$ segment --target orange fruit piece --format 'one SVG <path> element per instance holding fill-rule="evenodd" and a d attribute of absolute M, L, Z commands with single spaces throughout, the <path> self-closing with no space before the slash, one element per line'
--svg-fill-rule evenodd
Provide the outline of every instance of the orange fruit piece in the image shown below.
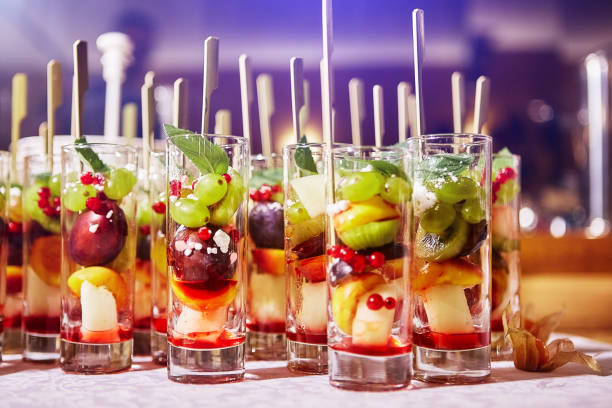
<path fill-rule="evenodd" d="M 185 305 L 192 309 L 203 311 L 214 309 L 229 305 L 234 299 L 237 293 L 238 287 L 238 281 L 229 279 L 224 281 L 225 285 L 221 288 L 216 290 L 210 290 L 207 285 L 207 282 L 198 282 L 180 281 L 172 278 L 171 285 L 174 295 Z"/>
<path fill-rule="evenodd" d="M 30 250 L 29 261 L 30 266 L 39 277 L 47 284 L 58 288 L 60 284 L 61 268 L 61 236 L 57 235 L 52 235 L 38 238 L 34 241 Z"/>
<path fill-rule="evenodd" d="M 120 274 L 109 268 L 98 266 L 93 266 L 80 269 L 73 273 L 68 279 L 68 285 L 71 291 L 75 296 L 80 298 L 81 288 L 82 283 L 86 280 L 91 284 L 97 287 L 103 287 L 112 293 L 116 301 L 118 310 L 124 306 L 128 298 L 128 289 L 124 280 Z"/>
<path fill-rule="evenodd" d="M 267 249 L 255 248 L 252 250 L 253 262 L 259 267 L 261 272 L 263 272 L 275 275 L 280 275 L 284 274 L 284 266 L 285 262 L 284 255 L 284 250 L 280 249 Z"/>

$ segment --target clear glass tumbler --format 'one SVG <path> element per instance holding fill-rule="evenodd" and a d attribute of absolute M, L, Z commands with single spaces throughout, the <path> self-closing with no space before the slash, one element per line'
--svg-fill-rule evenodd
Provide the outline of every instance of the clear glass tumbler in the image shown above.
<path fill-rule="evenodd" d="M 285 259 L 287 306 L 286 327 L 288 362 L 289 370 L 321 374 L 327 373 L 328 365 L 327 342 L 327 297 L 325 244 L 327 180 L 325 161 L 329 152 L 325 144 L 312 143 L 287 145 L 283 148 L 285 203 L 284 207 L 285 225 Z"/>
<path fill-rule="evenodd" d="M 136 151 L 132 147 L 108 144 L 81 144 L 64 146 L 62 150 L 61 203 L 62 242 L 63 246 L 61 289 L 62 306 L 60 364 L 64 371 L 80 373 L 108 373 L 130 368 L 132 359 L 134 320 L 134 280 L 136 247 L 137 171 L 138 167 Z"/>
<path fill-rule="evenodd" d="M 491 218 L 492 250 L 492 281 L 491 306 L 492 355 L 494 360 L 511 359 L 512 349 L 509 339 L 504 339 L 504 333 L 502 321 L 503 313 L 509 305 L 512 313 L 520 312 L 519 290 L 520 286 L 520 232 L 519 219 L 521 183 L 520 174 L 520 156 L 502 152 L 493 155 L 492 164 L 492 214 Z"/>
<path fill-rule="evenodd" d="M 157 153 L 151 153 L 149 181 L 149 202 L 151 206 L 150 256 L 151 264 L 151 301 L 152 307 L 151 314 L 152 318 L 151 333 L 151 352 L 154 363 L 161 365 L 167 365 L 167 321 L 168 299 L 168 279 L 166 229 L 166 212 L 167 208 L 166 189 L 167 182 L 166 175 L 166 157 L 165 152 Z"/>
<path fill-rule="evenodd" d="M 467 134 L 428 135 L 415 141 L 413 204 L 415 230 L 411 289 L 413 302 L 414 376 L 425 381 L 445 383 L 465 383 L 482 381 L 490 375 L 490 307 L 491 247 L 490 243 L 491 207 L 491 137 Z"/>
<path fill-rule="evenodd" d="M 8 247 L 7 242 L 8 223 L 7 220 L 8 211 L 9 177 L 10 155 L 8 152 L 0 151 L 0 360 L 2 362 L 4 321 L 4 311 L 6 296 L 6 272 Z"/>
<path fill-rule="evenodd" d="M 286 295 L 284 245 L 284 213 L 283 206 L 284 198 L 282 186 L 283 178 L 282 157 L 275 155 L 270 158 L 259 155 L 251 159 L 252 178 L 249 183 L 250 191 L 248 256 L 249 256 L 247 303 L 248 354 L 251 358 L 263 360 L 286 360 L 285 319 L 286 315 L 285 300 Z"/>
<path fill-rule="evenodd" d="M 329 298 L 328 335 L 330 384 L 340 388 L 362 390 L 386 390 L 402 388 L 409 384 L 412 358 L 411 352 L 409 279 L 411 220 L 411 195 L 412 191 L 409 166 L 411 157 L 407 148 L 391 147 L 381 148 L 361 146 L 334 148 L 332 154 L 334 166 L 334 198 L 328 197 L 327 282 Z"/>
<path fill-rule="evenodd" d="M 167 221 L 167 239 L 170 293 L 170 304 L 168 312 L 168 375 L 171 380 L 188 383 L 217 383 L 241 380 L 244 375 L 246 329 L 245 325 L 246 263 L 247 183 L 249 171 L 249 158 L 248 141 L 241 137 L 188 134 L 170 137 L 167 146 L 167 190 L 169 206 Z"/>
<path fill-rule="evenodd" d="M 23 225 L 24 279 L 23 283 L 24 303 L 22 326 L 24 342 L 23 359 L 31 361 L 55 361 L 59 356 L 60 312 L 60 290 L 62 245 L 60 219 L 61 210 L 60 189 L 61 157 L 58 153 L 49 160 L 48 155 L 34 154 L 25 157 L 23 193 Z"/>

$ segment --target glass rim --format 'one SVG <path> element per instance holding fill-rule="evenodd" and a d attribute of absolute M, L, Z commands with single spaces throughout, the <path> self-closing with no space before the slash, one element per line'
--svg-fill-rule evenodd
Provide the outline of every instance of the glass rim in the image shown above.
<path fill-rule="evenodd" d="M 376 152 L 385 153 L 394 153 L 391 155 L 385 155 L 384 157 L 380 157 L 381 160 L 390 159 L 401 159 L 407 156 L 408 152 L 405 147 L 395 146 L 384 146 L 378 147 L 370 145 L 352 145 L 348 144 L 350 145 L 334 147 L 332 150 L 332 155 L 334 158 L 339 157 L 346 157 L 350 158 L 354 156 L 349 155 L 350 153 L 361 152 L 365 152 L 370 151 L 376 153 Z"/>
<path fill-rule="evenodd" d="M 309 142 L 307 143 L 297 143 L 285 144 L 283 147 L 283 152 L 288 151 L 294 150 L 300 147 L 320 147 L 324 149 L 328 148 L 326 143 L 324 142 Z"/>
<path fill-rule="evenodd" d="M 95 147 L 108 148 L 113 147 L 115 148 L 126 149 L 136 154 L 137 152 L 136 148 L 132 146 L 126 144 L 108 143 L 90 143 L 78 144 L 73 143 L 66 145 L 62 146 L 62 152 L 72 152 L 76 153 L 76 146 L 95 148 Z"/>
<path fill-rule="evenodd" d="M 484 145 L 488 143 L 492 143 L 492 137 L 488 135 L 476 133 L 465 132 L 461 133 L 445 133 L 427 134 L 411 138 L 416 141 L 421 141 L 425 142 L 429 145 L 439 145 L 441 146 L 458 144 L 475 146 Z M 431 140 L 433 140 L 446 137 L 447 138 L 453 138 L 470 137 L 473 139 L 470 141 L 459 141 L 450 143 L 448 142 L 436 142 Z"/>
<path fill-rule="evenodd" d="M 171 140 L 178 137 L 187 137 L 189 136 L 194 137 L 198 136 L 202 137 L 206 137 L 210 142 L 210 139 L 219 139 L 228 141 L 232 141 L 231 142 L 219 144 L 216 143 L 214 144 L 220 147 L 249 145 L 249 139 L 243 136 L 226 135 L 207 133 L 202 134 L 200 133 L 186 133 L 184 134 L 178 134 L 171 137 L 166 137 L 166 146 L 175 146 Z"/>

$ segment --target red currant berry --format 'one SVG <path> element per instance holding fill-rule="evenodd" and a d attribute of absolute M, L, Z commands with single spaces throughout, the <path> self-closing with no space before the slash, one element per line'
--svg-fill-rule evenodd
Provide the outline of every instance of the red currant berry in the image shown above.
<path fill-rule="evenodd" d="M 377 294 L 370 295 L 367 301 L 367 307 L 372 310 L 378 310 L 382 308 L 384 302 L 381 295 L 376 293 Z"/>
<path fill-rule="evenodd" d="M 347 247 L 344 247 L 340 249 L 340 257 L 343 261 L 348 262 L 355 256 L 355 251 Z"/>
<path fill-rule="evenodd" d="M 369 263 L 373 268 L 377 268 L 382 267 L 385 261 L 385 257 L 383 253 L 379 252 L 374 252 L 369 255 L 368 259 Z"/>
<path fill-rule="evenodd" d="M 100 210 L 102 206 L 102 202 L 99 198 L 95 197 L 91 197 L 87 199 L 86 203 L 86 207 L 90 210 L 96 213 Z"/>
<path fill-rule="evenodd" d="M 56 216 L 60 216 L 61 212 L 61 205 L 60 207 L 59 205 L 54 208 L 54 215 Z"/>
<path fill-rule="evenodd" d="M 327 254 L 335 258 L 339 258 L 340 257 L 340 253 L 341 247 L 338 245 L 333 245 L 327 250 Z"/>
<path fill-rule="evenodd" d="M 105 179 L 103 175 L 97 175 L 94 177 L 93 184 L 98 185 L 103 185 L 105 181 Z"/>
<path fill-rule="evenodd" d="M 171 181 L 170 182 L 170 189 L 171 195 L 180 197 L 180 194 L 182 186 L 181 182 L 177 180 L 173 180 Z"/>
<path fill-rule="evenodd" d="M 94 182 L 94 178 L 91 172 L 87 172 L 83 174 L 82 174 L 80 178 L 81 183 L 85 185 L 89 185 L 93 183 Z"/>
<path fill-rule="evenodd" d="M 256 201 L 261 201 L 261 195 L 259 191 L 255 190 L 253 191 L 251 191 L 249 195 L 252 200 L 258 202 Z"/>
<path fill-rule="evenodd" d="M 206 227 L 202 227 L 198 229 L 198 236 L 202 241 L 206 241 L 211 237 L 212 233 L 210 229 Z"/>
<path fill-rule="evenodd" d="M 47 216 L 51 217 L 52 216 L 55 214 L 54 208 L 50 206 L 48 206 L 43 209 L 43 213 Z"/>
<path fill-rule="evenodd" d="M 50 197 L 51 196 L 50 189 L 47 187 L 41 187 L 38 191 L 38 195 L 40 199 L 44 198 L 46 199 Z"/>
<path fill-rule="evenodd" d="M 140 226 L 140 231 L 141 235 L 149 235 L 150 233 L 150 226 L 145 224 L 145 225 Z"/>
<path fill-rule="evenodd" d="M 273 193 L 277 193 L 281 191 L 281 186 L 279 185 L 276 185 L 272 186 L 272 191 Z"/>
<path fill-rule="evenodd" d="M 10 221 L 8 224 L 8 231 L 13 234 L 21 233 L 22 227 L 21 223 Z"/>
<path fill-rule="evenodd" d="M 54 207 L 60 206 L 61 202 L 60 197 L 53 197 L 53 198 L 52 202 Z"/>
<path fill-rule="evenodd" d="M 164 214 L 166 210 L 166 204 L 160 201 L 153 204 L 152 207 L 153 211 L 154 211 L 159 214 Z"/>
<path fill-rule="evenodd" d="M 352 268 L 353 266 L 353 271 L 356 273 L 361 273 L 364 269 L 366 265 L 366 260 L 365 256 L 360 254 L 357 254 L 352 258 L 351 263 Z"/>
<path fill-rule="evenodd" d="M 226 182 L 227 183 L 229 184 L 230 183 L 232 179 L 230 175 L 228 173 L 224 173 L 226 174 L 223 174 L 223 176 Z"/>
<path fill-rule="evenodd" d="M 505 170 L 505 174 L 507 179 L 509 179 L 514 178 L 516 174 L 515 173 L 514 169 L 510 167 L 507 167 Z"/>
<path fill-rule="evenodd" d="M 49 205 L 48 200 L 45 198 L 40 198 L 37 203 L 37 204 L 40 209 L 44 209 L 48 207 Z"/>
<path fill-rule="evenodd" d="M 265 191 L 259 191 L 261 199 L 261 201 L 270 201 L 272 195 L 271 190 L 267 190 Z"/>
<path fill-rule="evenodd" d="M 198 181 L 199 180 L 195 180 L 193 181 L 191 186 L 192 190 L 195 190 L 195 187 Z"/>
<path fill-rule="evenodd" d="M 396 300 L 392 297 L 387 297 L 384 301 L 384 306 L 388 309 L 390 310 L 395 308 L 396 304 Z"/>
<path fill-rule="evenodd" d="M 232 229 L 229 233 L 229 235 L 234 243 L 238 243 L 240 239 L 240 234 L 238 230 L 236 229 Z"/>

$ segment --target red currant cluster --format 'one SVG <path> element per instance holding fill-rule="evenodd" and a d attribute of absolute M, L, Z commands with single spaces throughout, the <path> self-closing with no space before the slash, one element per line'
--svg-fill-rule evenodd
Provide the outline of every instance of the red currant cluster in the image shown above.
<path fill-rule="evenodd" d="M 390 310 L 395 308 L 396 304 L 396 300 L 392 297 L 387 297 L 384 301 L 380 294 L 377 293 L 370 295 L 368 299 L 366 304 L 369 309 L 374 310 L 378 310 L 384 307 Z"/>
<path fill-rule="evenodd" d="M 263 184 L 260 188 L 256 190 L 252 190 L 249 195 L 252 200 L 257 202 L 258 201 L 270 201 L 272 197 L 272 194 L 277 193 L 281 191 L 280 185 L 271 186 L 268 184 Z"/>
<path fill-rule="evenodd" d="M 144 224 L 139 227 L 139 231 L 141 235 L 145 235 L 145 236 L 150 234 L 150 227 L 148 224 Z"/>
<path fill-rule="evenodd" d="M 152 206 L 153 211 L 158 214 L 165 214 L 166 208 L 166 206 L 164 202 L 161 201 L 154 203 Z"/>
<path fill-rule="evenodd" d="M 497 199 L 497 194 L 503 184 L 507 181 L 516 177 L 516 173 L 513 168 L 509 167 L 505 167 L 507 168 L 500 169 L 497 174 L 495 179 L 492 184 L 493 195 L 492 200 L 494 204 Z"/>
<path fill-rule="evenodd" d="M 338 245 L 333 245 L 327 251 L 328 255 L 342 260 L 350 265 L 355 273 L 361 273 L 368 263 L 373 268 L 379 268 L 385 263 L 385 257 L 383 253 L 377 251 L 373 252 L 367 256 L 361 254 L 346 246 Z"/>
<path fill-rule="evenodd" d="M 10 221 L 8 224 L 8 229 L 9 233 L 14 234 L 18 234 L 22 232 L 22 224 L 19 222 Z"/>
<path fill-rule="evenodd" d="M 103 175 L 94 175 L 90 172 L 85 172 L 87 173 L 82 174 L 80 178 L 80 180 L 83 185 L 92 185 L 90 184 L 99 185 L 103 185 L 105 180 Z"/>
<path fill-rule="evenodd" d="M 169 184 L 170 190 L 170 195 L 180 197 L 181 194 L 182 184 L 180 181 L 176 180 L 171 180 Z"/>
<path fill-rule="evenodd" d="M 87 199 L 86 204 L 87 209 L 92 211 L 97 214 L 104 214 L 108 212 L 108 208 L 106 204 L 107 197 L 103 192 L 99 192 L 96 197 L 91 197 Z"/>
<path fill-rule="evenodd" d="M 60 203 L 60 197 L 51 197 L 51 193 L 49 187 L 42 187 L 37 191 L 39 199 L 37 203 L 38 207 L 42 210 L 44 214 L 50 217 L 55 216 L 59 216 L 61 208 Z"/>

